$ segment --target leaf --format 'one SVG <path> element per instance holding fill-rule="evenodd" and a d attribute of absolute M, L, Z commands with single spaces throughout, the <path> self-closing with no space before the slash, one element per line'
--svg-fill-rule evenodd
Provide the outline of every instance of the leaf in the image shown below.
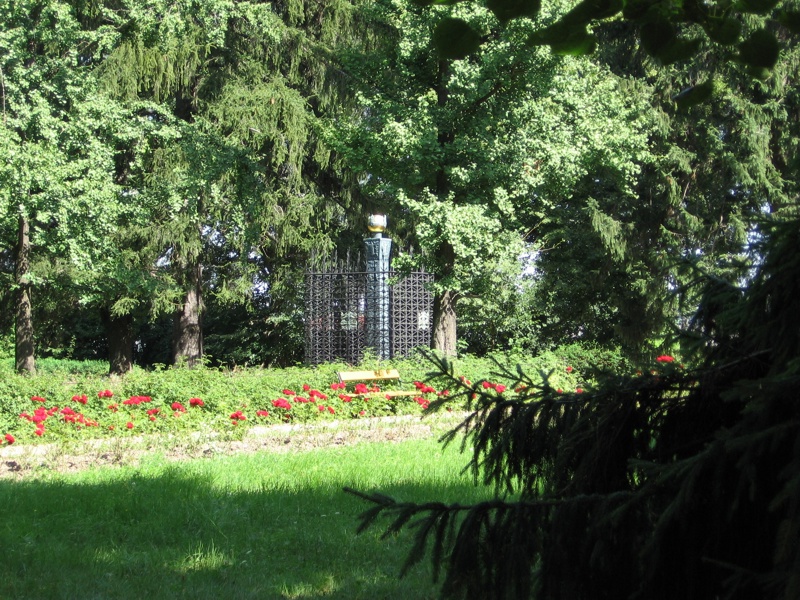
<path fill-rule="evenodd" d="M 586 30 L 585 25 L 563 20 L 535 33 L 529 38 L 528 43 L 532 45 L 549 45 L 553 53 L 563 55 L 581 56 L 593 52 L 596 46 L 596 38 Z"/>
<path fill-rule="evenodd" d="M 504 23 L 516 18 L 523 17 L 527 17 L 534 18 L 538 13 L 541 6 L 541 0 L 487 0 L 487 8 L 494 13 L 498 20 Z"/>
<path fill-rule="evenodd" d="M 441 58 L 456 60 L 462 59 L 474 52 L 480 47 L 480 35 L 467 23 L 461 19 L 447 17 L 439 22 L 433 33 L 433 44 Z"/>
<path fill-rule="evenodd" d="M 778 15 L 778 19 L 781 24 L 795 34 L 800 34 L 800 11 L 790 11 L 783 11 Z"/>
<path fill-rule="evenodd" d="M 736 3 L 735 8 L 742 12 L 760 14 L 764 14 L 770 11 L 778 4 L 779 0 L 740 0 Z"/>
<path fill-rule="evenodd" d="M 764 29 L 757 30 L 749 37 L 739 45 L 739 49 L 738 60 L 756 70 L 772 69 L 777 61 L 780 52 L 778 41 L 772 33 Z"/>
<path fill-rule="evenodd" d="M 700 39 L 681 40 L 676 38 L 655 56 L 662 65 L 668 65 L 687 60 L 691 58 L 697 53 L 700 48 L 701 43 Z"/>
<path fill-rule="evenodd" d="M 573 34 L 559 42 L 554 42 L 550 44 L 552 51 L 556 54 L 562 55 L 579 56 L 590 54 L 595 50 L 597 41 L 595 36 L 584 30 L 574 32 Z"/>
<path fill-rule="evenodd" d="M 656 56 L 676 38 L 676 32 L 674 26 L 669 22 L 665 20 L 659 20 L 646 23 L 641 27 L 640 35 L 641 39 L 641 44 L 645 51 L 652 56 Z"/>
<path fill-rule="evenodd" d="M 701 39 L 686 40 L 678 38 L 675 27 L 667 20 L 660 19 L 643 24 L 641 28 L 642 47 L 662 65 L 668 65 L 691 58 L 700 49 Z"/>
<path fill-rule="evenodd" d="M 623 0 L 585 0 L 568 12 L 576 21 L 579 20 L 585 22 L 610 18 L 620 12 L 623 8 Z"/>
<path fill-rule="evenodd" d="M 628 0 L 624 3 L 623 12 L 623 17 L 628 20 L 635 21 L 641 21 L 652 7 L 653 5 L 652 0 Z"/>
<path fill-rule="evenodd" d="M 741 34 L 741 24 L 738 20 L 731 18 L 713 18 L 702 24 L 705 30 L 710 39 L 722 45 L 732 45 L 738 42 Z"/>
<path fill-rule="evenodd" d="M 704 102 L 710 98 L 713 92 L 713 81 L 709 80 L 702 83 L 685 89 L 673 97 L 679 109 L 687 109 L 692 106 Z"/>
<path fill-rule="evenodd" d="M 463 1 L 465 0 L 412 0 L 411 3 L 417 6 L 427 7 L 428 6 L 437 5 L 441 6 L 442 5 L 451 6 Z"/>

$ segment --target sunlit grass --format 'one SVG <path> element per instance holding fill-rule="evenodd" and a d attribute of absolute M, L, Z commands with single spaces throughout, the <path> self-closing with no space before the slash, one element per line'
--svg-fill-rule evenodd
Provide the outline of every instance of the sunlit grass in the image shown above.
<path fill-rule="evenodd" d="M 395 443 L 374 443 L 290 453 L 260 453 L 174 463 L 157 454 L 148 455 L 137 467 L 92 469 L 74 474 L 49 473 L 24 481 L 0 481 L 0 544 L 4 554 L 0 566 L 0 598 L 354 598 L 419 599 L 436 597 L 436 590 L 424 565 L 399 581 L 398 572 L 410 546 L 407 534 L 381 541 L 378 528 L 356 537 L 357 515 L 368 507 L 360 500 L 341 491 L 344 485 L 365 491 L 378 490 L 403 500 L 478 501 L 488 497 L 491 491 L 473 486 L 469 477 L 460 473 L 467 458 L 453 449 L 444 450 L 433 438 Z"/>

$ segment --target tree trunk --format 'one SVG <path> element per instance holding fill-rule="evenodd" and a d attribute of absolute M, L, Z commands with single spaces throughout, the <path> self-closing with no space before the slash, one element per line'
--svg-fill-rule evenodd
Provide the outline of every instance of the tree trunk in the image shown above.
<path fill-rule="evenodd" d="M 132 370 L 133 362 L 133 344 L 134 340 L 133 315 L 112 316 L 109 311 L 104 309 L 102 319 L 106 327 L 109 350 L 109 375 L 124 375 Z"/>
<path fill-rule="evenodd" d="M 434 299 L 432 333 L 432 340 L 431 347 L 436 350 L 447 356 L 455 356 L 457 353 L 456 345 L 457 339 L 455 303 L 455 291 L 448 290 L 437 294 Z"/>
<path fill-rule="evenodd" d="M 30 268 L 30 242 L 29 221 L 23 216 L 19 216 L 18 242 L 15 269 L 15 280 L 17 288 L 16 303 L 15 338 L 15 367 L 17 372 L 35 374 L 34 339 L 31 294 L 31 285 L 28 277 Z"/>
<path fill-rule="evenodd" d="M 455 308 L 456 292 L 452 290 L 438 291 L 434 299 L 432 326 L 431 348 L 440 352 L 446 356 L 455 356 L 457 352 L 456 346 L 457 342 L 456 315 Z M 451 243 L 445 239 L 440 243 L 436 253 L 437 269 L 437 280 L 441 280 L 452 274 L 455 266 L 455 252 Z M 440 60 L 438 66 L 437 82 L 435 86 L 438 106 L 444 109 L 449 104 L 449 92 L 448 85 L 450 74 L 450 61 Z M 439 198 L 446 198 L 451 187 L 445 164 L 440 164 L 436 174 L 435 190 Z M 443 156 L 447 155 L 446 148 L 454 142 L 455 136 L 454 131 L 440 128 L 437 135 L 437 141 Z"/>
<path fill-rule="evenodd" d="M 183 307 L 175 316 L 173 334 L 173 365 L 183 364 L 192 368 L 202 363 L 203 351 L 203 344 L 201 320 L 202 308 L 202 266 L 199 261 L 188 268 L 189 284 Z"/>

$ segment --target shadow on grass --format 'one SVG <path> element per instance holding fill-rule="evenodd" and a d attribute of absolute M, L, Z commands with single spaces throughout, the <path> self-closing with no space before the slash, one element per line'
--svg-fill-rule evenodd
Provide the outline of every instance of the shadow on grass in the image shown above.
<path fill-rule="evenodd" d="M 426 562 L 400 581 L 397 576 L 410 546 L 409 535 L 379 541 L 381 528 L 356 536 L 357 517 L 368 505 L 343 491 L 337 482 L 324 489 L 268 485 L 269 475 L 255 472 L 248 488 L 226 489 L 217 476 L 206 472 L 170 466 L 151 475 L 134 471 L 73 482 L 68 478 L 0 483 L 0 598 L 216 598 L 275 598 L 420 599 L 437 597 Z M 467 484 L 411 484 L 390 486 L 379 491 L 407 500 L 470 501 L 486 493 Z"/>

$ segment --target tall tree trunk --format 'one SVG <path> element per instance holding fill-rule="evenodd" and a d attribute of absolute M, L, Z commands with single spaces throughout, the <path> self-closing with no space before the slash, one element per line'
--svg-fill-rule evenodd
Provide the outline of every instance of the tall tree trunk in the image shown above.
<path fill-rule="evenodd" d="M 132 370 L 133 362 L 133 344 L 134 340 L 133 315 L 112 316 L 109 310 L 103 310 L 102 319 L 106 328 L 109 350 L 109 375 L 124 375 Z"/>
<path fill-rule="evenodd" d="M 30 268 L 30 238 L 29 223 L 26 217 L 20 215 L 18 227 L 18 245 L 16 250 L 15 281 L 17 286 L 15 332 L 15 367 L 17 372 L 35 374 L 34 339 L 31 294 L 31 285 L 28 277 Z"/>
<path fill-rule="evenodd" d="M 447 356 L 455 356 L 457 352 L 457 323 L 455 306 L 457 293 L 452 290 L 444 290 L 436 293 L 433 307 L 431 347 Z M 450 242 L 444 242 L 439 245 L 437 256 L 440 262 L 438 280 L 442 279 L 453 272 L 455 261 L 455 252 Z"/>
<path fill-rule="evenodd" d="M 437 293 L 434 299 L 432 327 L 431 347 L 447 356 L 456 356 L 457 337 L 455 304 L 456 294 L 453 290 L 445 290 Z M 450 241 L 442 241 L 439 246 L 437 256 L 438 267 L 437 272 L 437 279 L 441 280 L 452 274 L 455 264 L 455 251 Z M 450 62 L 445 60 L 439 60 L 436 88 L 438 106 L 444 108 L 448 105 L 449 98 L 448 84 L 450 73 Z M 436 174 L 435 188 L 438 197 L 443 198 L 447 196 L 450 186 L 445 164 L 441 164 Z M 442 151 L 442 156 L 446 156 L 446 148 L 453 143 L 455 138 L 454 131 L 447 129 L 439 129 L 437 136 L 437 142 Z"/>
<path fill-rule="evenodd" d="M 457 352 L 456 345 L 457 340 L 455 302 L 455 291 L 448 290 L 435 295 L 433 308 L 432 339 L 431 347 L 436 350 L 447 356 L 455 356 Z"/>
<path fill-rule="evenodd" d="M 203 355 L 203 344 L 201 320 L 203 307 L 202 302 L 202 265 L 198 259 L 195 264 L 188 267 L 188 288 L 183 307 L 175 316 L 173 332 L 173 364 L 186 364 L 186 366 L 193 367 L 201 364 Z"/>

